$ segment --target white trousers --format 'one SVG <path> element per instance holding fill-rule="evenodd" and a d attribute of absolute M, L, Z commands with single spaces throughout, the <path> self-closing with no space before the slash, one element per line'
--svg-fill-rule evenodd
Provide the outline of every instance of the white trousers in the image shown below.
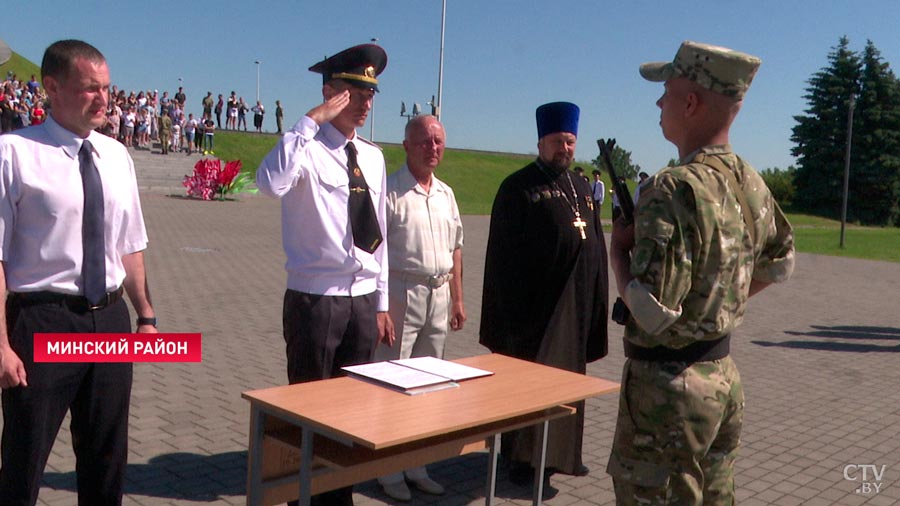
<path fill-rule="evenodd" d="M 426 356 L 443 358 L 445 340 L 449 329 L 450 308 L 451 304 L 449 282 L 435 289 L 425 285 L 391 276 L 389 280 L 389 313 L 393 322 L 397 338 L 391 347 L 381 344 L 376 348 L 375 361 Z"/>
<path fill-rule="evenodd" d="M 389 280 L 389 313 L 394 324 L 397 338 L 391 348 L 381 343 L 376 347 L 375 361 L 428 356 L 443 358 L 445 341 L 449 328 L 450 308 L 451 302 L 448 282 L 435 290 L 425 285 L 391 276 Z M 427 469 L 423 466 L 405 470 L 407 477 L 412 481 L 428 478 Z M 403 482 L 405 473 L 398 472 L 377 478 L 381 485 Z"/>

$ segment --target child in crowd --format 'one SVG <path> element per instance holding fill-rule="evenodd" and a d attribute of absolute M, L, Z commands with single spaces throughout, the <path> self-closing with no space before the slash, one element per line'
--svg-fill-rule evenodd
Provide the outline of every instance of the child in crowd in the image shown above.
<path fill-rule="evenodd" d="M 193 113 L 189 113 L 187 121 L 185 123 L 184 130 L 185 138 L 187 146 L 187 153 L 188 155 L 192 154 L 195 141 L 195 136 L 198 125 L 197 120 L 193 117 Z"/>
<path fill-rule="evenodd" d="M 175 121 L 172 126 L 172 141 L 171 143 L 173 152 L 181 152 L 181 126 L 179 122 Z"/>
<path fill-rule="evenodd" d="M 123 135 L 123 139 L 125 147 L 133 147 L 133 139 L 136 121 L 136 116 L 132 107 L 127 105 L 123 117 L 123 126 L 124 130 Z"/>
<path fill-rule="evenodd" d="M 208 155 L 214 155 L 214 148 L 215 122 L 210 118 L 204 121 L 205 132 L 204 136 L 205 140 L 205 145 L 204 149 L 203 154 Z"/>

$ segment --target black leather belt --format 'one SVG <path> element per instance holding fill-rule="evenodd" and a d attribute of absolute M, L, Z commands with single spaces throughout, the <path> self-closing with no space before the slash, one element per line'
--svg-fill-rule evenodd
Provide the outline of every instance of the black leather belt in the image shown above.
<path fill-rule="evenodd" d="M 642 347 L 625 340 L 624 345 L 625 356 L 630 359 L 654 362 L 686 362 L 691 363 L 717 360 L 727 357 L 730 352 L 730 333 L 722 337 L 714 340 L 699 341 L 682 348 L 676 349 L 659 346 L 651 348 Z"/>
<path fill-rule="evenodd" d="M 47 291 L 29 292 L 16 292 L 11 295 L 20 305 L 26 305 L 65 303 L 70 310 L 80 313 L 99 310 L 118 302 L 122 297 L 124 288 L 120 287 L 116 290 L 108 293 L 97 303 L 90 303 L 84 296 L 64 294 L 60 293 Z"/>

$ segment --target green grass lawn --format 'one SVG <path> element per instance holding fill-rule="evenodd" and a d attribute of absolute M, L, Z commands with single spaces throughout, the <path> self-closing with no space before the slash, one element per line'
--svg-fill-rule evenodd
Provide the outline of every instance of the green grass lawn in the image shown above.
<path fill-rule="evenodd" d="M 840 249 L 840 226 L 838 222 L 836 226 L 828 227 L 799 227 L 795 229 L 795 245 L 798 251 L 815 254 L 900 262 L 900 228 L 856 227 L 845 228 L 844 248 Z"/>
<path fill-rule="evenodd" d="M 467 150 L 446 149 L 442 165 L 436 171 L 437 176 L 453 187 L 462 214 L 489 214 L 497 189 L 504 178 L 509 174 L 529 163 L 534 156 L 503 153 L 495 153 Z M 247 133 L 231 131 L 217 131 L 215 140 L 216 156 L 225 161 L 238 159 L 242 161 L 244 171 L 254 172 L 264 157 L 278 141 L 277 135 Z M 398 170 L 405 161 L 405 152 L 400 144 L 381 144 L 384 153 L 388 174 Z M 609 219 L 611 212 L 609 203 L 604 208 L 604 217 Z M 590 167 L 590 162 L 578 162 L 584 166 Z"/>
<path fill-rule="evenodd" d="M 13 72 L 21 82 L 29 82 L 31 75 L 35 75 L 40 83 L 41 76 L 39 66 L 31 62 L 17 53 L 13 51 L 10 60 L 0 66 L 0 75 L 4 80 L 8 72 Z"/>
<path fill-rule="evenodd" d="M 462 214 L 489 214 L 497 188 L 506 176 L 530 162 L 534 155 L 523 155 L 447 149 L 442 164 L 437 171 L 437 176 L 453 187 Z M 787 217 L 795 228 L 795 243 L 798 251 L 817 254 L 900 262 L 900 228 L 887 228 L 848 226 L 845 231 L 845 247 L 840 249 L 840 221 L 796 213 L 787 213 Z M 223 160 L 241 159 L 244 171 L 254 173 L 263 158 L 279 140 L 276 135 L 223 131 L 217 131 L 216 136 L 216 154 Z M 402 146 L 394 144 L 382 144 L 389 174 L 404 164 L 405 156 Z M 607 202 L 602 210 L 601 217 L 609 221 L 611 210 Z M 577 162 L 590 171 L 590 162 Z M 604 172 L 604 179 L 609 189 L 609 183 Z"/>
<path fill-rule="evenodd" d="M 242 164 L 242 170 L 254 174 L 265 155 L 275 146 L 279 138 L 275 135 L 248 133 L 231 131 L 217 130 L 215 134 L 215 156 L 224 161 L 241 160 Z"/>

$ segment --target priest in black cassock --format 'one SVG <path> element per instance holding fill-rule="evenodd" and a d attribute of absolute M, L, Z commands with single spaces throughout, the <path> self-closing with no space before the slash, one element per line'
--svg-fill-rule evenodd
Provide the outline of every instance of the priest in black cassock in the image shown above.
<path fill-rule="evenodd" d="M 579 108 L 573 103 L 557 102 L 540 106 L 536 112 L 538 135 L 538 159 L 507 177 L 500 187 L 493 206 L 486 256 L 480 343 L 495 352 L 583 374 L 588 363 L 607 355 L 607 318 L 608 310 L 607 252 L 602 228 L 589 184 L 569 171 L 576 147 Z M 581 460 L 585 405 L 577 403 L 577 414 L 550 422 L 545 477 L 554 472 L 582 476 L 589 472 Z M 539 465 L 540 441 L 532 428 L 503 435 L 501 454 L 510 462 L 510 479 L 523 485 L 533 479 L 535 466 Z"/>

